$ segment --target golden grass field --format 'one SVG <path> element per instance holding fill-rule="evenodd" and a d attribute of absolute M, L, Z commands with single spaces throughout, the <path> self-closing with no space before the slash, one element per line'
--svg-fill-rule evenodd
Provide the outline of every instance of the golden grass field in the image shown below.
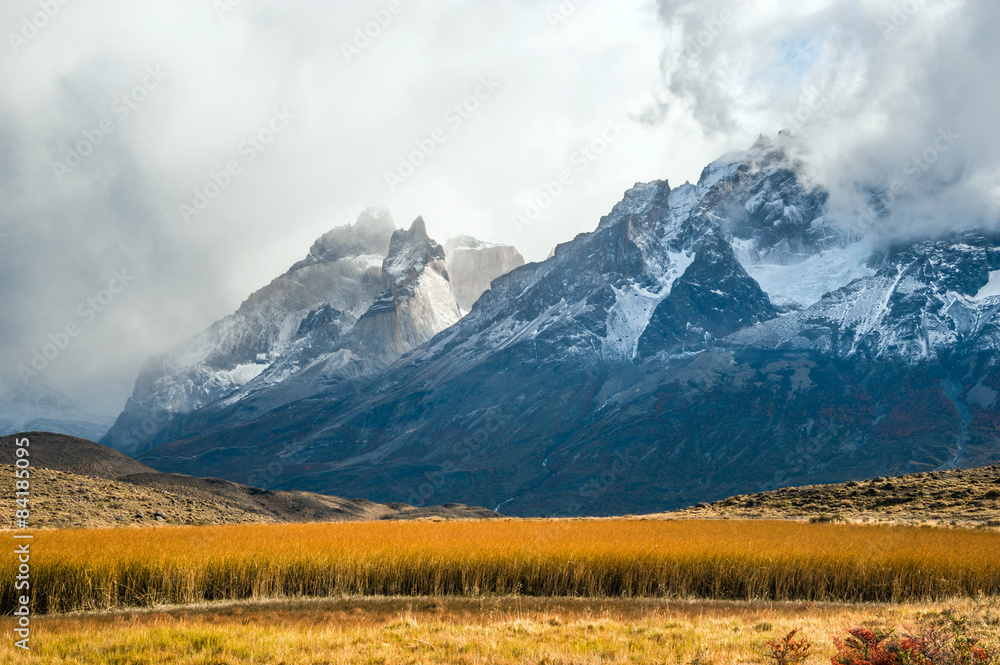
<path fill-rule="evenodd" d="M 803 603 L 734 602 L 512 598 L 443 598 L 362 598 L 313 601 L 274 601 L 43 618 L 37 622 L 30 654 L 13 648 L 8 639 L 0 643 L 0 664 L 148 665 L 171 663 L 183 665 L 414 665 L 449 664 L 472 665 L 619 665 L 670 664 L 727 665 L 767 663 L 768 644 L 797 627 L 816 644 L 816 653 L 807 663 L 829 663 L 834 650 L 833 637 L 856 625 L 904 628 L 926 613 L 941 611 L 945 605 L 846 605 Z M 995 607 L 979 607 L 973 601 L 958 601 L 957 609 L 974 617 L 976 633 L 988 636 L 988 645 L 996 645 L 1000 618 Z M 10 634 L 12 619 L 0 619 L 0 633 Z"/>
<path fill-rule="evenodd" d="M 213 601 L 354 596 L 507 596 L 745 600 L 802 600 L 836 602 L 914 602 L 1000 594 L 1000 534 L 993 530 L 951 529 L 765 521 L 618 520 L 510 520 L 479 522 L 393 522 L 57 531 L 38 531 L 32 546 L 33 609 L 37 613 L 101 610 Z M 13 609 L 13 557 L 0 572 L 0 601 L 6 614 Z"/>

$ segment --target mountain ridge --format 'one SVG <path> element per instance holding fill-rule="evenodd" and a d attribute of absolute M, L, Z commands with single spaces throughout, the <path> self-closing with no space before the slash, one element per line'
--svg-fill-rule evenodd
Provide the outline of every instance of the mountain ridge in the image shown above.
<path fill-rule="evenodd" d="M 428 236 L 423 218 L 417 218 L 408 230 L 397 229 L 387 209 L 374 207 L 361 213 L 354 225 L 337 227 L 314 242 L 306 258 L 251 296 L 235 312 L 169 352 L 149 359 L 137 378 L 135 390 L 117 421 L 102 441 L 131 454 L 139 454 L 171 437 L 181 437 L 209 419 L 208 413 L 222 413 L 235 424 L 263 410 L 269 410 L 381 370 L 440 331 L 457 322 L 462 314 L 454 295 L 445 249 Z M 486 279 L 498 276 L 491 272 L 504 266 L 486 266 Z M 463 278 L 473 282 L 482 277 L 467 271 Z"/>
<path fill-rule="evenodd" d="M 141 457 L 155 467 L 183 471 L 194 462 L 238 477 L 262 459 L 282 458 L 283 471 L 268 480 L 272 487 L 310 489 L 345 487 L 380 500 L 441 499 L 501 507 L 514 515 L 603 515 L 653 512 L 791 484 L 811 484 L 1000 462 L 997 349 L 1000 297 L 978 295 L 993 279 L 1000 239 L 986 232 L 967 231 L 963 237 L 916 239 L 880 247 L 858 236 L 851 221 L 830 212 L 826 193 L 806 179 L 779 137 L 706 166 L 698 183 L 672 188 L 665 180 L 638 184 L 590 231 L 560 245 L 546 262 L 524 265 L 495 280 L 464 318 L 377 373 L 221 426 L 191 427 Z"/>

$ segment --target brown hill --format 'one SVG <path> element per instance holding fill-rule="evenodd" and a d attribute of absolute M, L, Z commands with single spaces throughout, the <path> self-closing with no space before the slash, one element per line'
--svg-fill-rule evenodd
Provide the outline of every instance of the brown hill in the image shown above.
<path fill-rule="evenodd" d="M 666 515 L 689 518 L 786 518 L 822 521 L 889 521 L 905 524 L 952 524 L 1000 526 L 1000 465 L 976 469 L 927 472 L 893 478 L 876 478 L 872 480 L 782 489 L 765 493 L 732 497 L 726 500 L 710 504 L 704 504 Z"/>
<path fill-rule="evenodd" d="M 153 469 L 119 452 L 92 441 L 65 435 L 41 432 L 29 432 L 0 438 L 0 463 L 12 464 L 15 459 L 15 440 L 24 438 L 28 438 L 31 464 L 34 468 L 56 470 L 86 476 L 109 479 L 115 479 L 132 474 L 156 473 Z"/>
<path fill-rule="evenodd" d="M 456 504 L 437 507 L 415 507 L 403 504 L 378 504 L 361 499 L 353 500 L 305 492 L 263 490 L 222 480 L 160 473 L 118 452 L 94 442 L 56 434 L 33 432 L 0 438 L 0 466 L 0 485 L 9 504 L 6 514 L 13 518 L 15 439 L 26 438 L 30 441 L 31 479 L 30 526 L 38 528 L 83 528 L 159 524 L 207 524 L 299 522 L 398 519 L 482 519 L 499 517 L 493 511 Z"/>

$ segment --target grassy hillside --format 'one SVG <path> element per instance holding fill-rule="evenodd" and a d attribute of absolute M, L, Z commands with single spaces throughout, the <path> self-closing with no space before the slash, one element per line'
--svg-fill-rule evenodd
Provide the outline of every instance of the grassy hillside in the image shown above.
<path fill-rule="evenodd" d="M 715 503 L 705 504 L 668 515 L 693 518 L 800 519 L 863 522 L 892 522 L 900 524 L 975 525 L 1000 526 L 1000 465 L 977 469 L 929 472 L 894 478 L 884 478 L 839 484 L 790 488 L 759 494 L 739 496 Z"/>

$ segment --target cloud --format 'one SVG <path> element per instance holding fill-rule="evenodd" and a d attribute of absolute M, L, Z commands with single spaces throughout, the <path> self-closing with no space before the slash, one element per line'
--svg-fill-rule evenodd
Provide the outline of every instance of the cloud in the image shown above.
<path fill-rule="evenodd" d="M 11 0 L 0 9 L 0 90 L 0 336 L 0 375 L 11 376 L 68 323 L 82 323 L 78 307 L 105 289 L 113 271 L 127 268 L 136 279 L 76 335 L 45 371 L 44 379 L 94 409 L 113 414 L 121 408 L 143 360 L 188 338 L 238 307 L 245 297 L 303 258 L 314 240 L 331 228 L 351 222 L 369 205 L 388 205 L 401 226 L 422 214 L 436 239 L 469 233 L 490 241 L 515 243 L 531 259 L 545 258 L 552 246 L 592 227 L 633 182 L 663 172 L 659 153 L 640 129 L 616 144 L 535 224 L 519 231 L 510 219 L 527 198 L 563 167 L 575 150 L 656 81 L 662 40 L 653 1 L 632 0 L 612 5 L 529 0 L 412 2 L 381 0 L 348 3 L 313 0 L 177 0 L 166 4 L 103 0 L 64 3 Z M 439 126 L 448 130 L 447 139 L 405 183 L 391 191 L 384 176 Z M 444 116 L 475 93 L 482 77 L 493 77 L 501 86 L 454 126 Z M 276 110 L 294 117 L 280 133 L 270 127 Z M 186 221 L 181 205 L 204 207 Z M 41 5 L 59 8 L 48 16 Z"/>
<path fill-rule="evenodd" d="M 1000 4 L 955 0 L 855 1 L 829 0 L 801 3 L 790 0 L 712 0 L 696 2 L 660 0 L 660 17 L 670 37 L 661 60 L 664 78 L 661 105 L 691 118 L 703 135 L 731 145 L 747 144 L 759 131 L 774 136 L 783 129 L 794 130 L 797 149 L 814 179 L 831 190 L 833 208 L 854 221 L 868 202 L 869 187 L 890 193 L 892 217 L 879 222 L 881 232 L 920 233 L 945 227 L 996 223 L 1000 132 L 996 131 L 995 110 L 1000 102 L 1000 77 L 993 63 L 1000 61 L 1000 45 L 994 37 L 1000 25 Z"/>
<path fill-rule="evenodd" d="M 302 258 L 316 238 L 372 205 L 387 205 L 401 225 L 422 214 L 436 239 L 465 234 L 516 244 L 531 261 L 543 259 L 554 245 L 592 228 L 634 182 L 663 178 L 679 185 L 721 154 L 751 145 L 758 135 L 795 126 L 811 176 L 831 187 L 838 210 L 855 211 L 866 196 L 853 183 L 905 184 L 891 229 L 957 224 L 995 214 L 1000 198 L 997 132 L 998 5 L 982 2 L 899 0 L 899 7 L 917 7 L 886 34 L 878 22 L 894 20 L 888 0 L 734 0 L 589 2 L 554 0 L 442 0 L 424 4 L 402 0 L 388 21 L 389 0 L 337 3 L 314 0 L 178 0 L 166 4 L 102 0 L 67 3 L 31 31 L 41 6 L 37 0 L 9 0 L 0 11 L 0 90 L 0 336 L 0 375 L 12 373 L 68 323 L 80 322 L 79 306 L 105 289 L 115 270 L 128 269 L 136 279 L 93 319 L 46 370 L 45 379 L 94 410 L 114 414 L 123 404 L 143 360 L 186 339 L 237 308 L 242 299 Z M 441 127 L 447 136 L 406 181 L 391 189 L 385 177 Z M 448 114 L 475 94 L 483 76 L 500 83 L 455 125 Z M 553 190 L 568 171 L 572 181 L 526 226 L 513 220 Z M 957 138 L 914 178 L 912 158 L 934 148 L 942 130 Z M 212 195 L 200 213 L 185 221 L 181 206 L 202 202 L 194 191 Z M 280 133 L 269 127 L 276 112 L 295 116 Z M 600 142 L 612 125 L 614 141 Z"/>

